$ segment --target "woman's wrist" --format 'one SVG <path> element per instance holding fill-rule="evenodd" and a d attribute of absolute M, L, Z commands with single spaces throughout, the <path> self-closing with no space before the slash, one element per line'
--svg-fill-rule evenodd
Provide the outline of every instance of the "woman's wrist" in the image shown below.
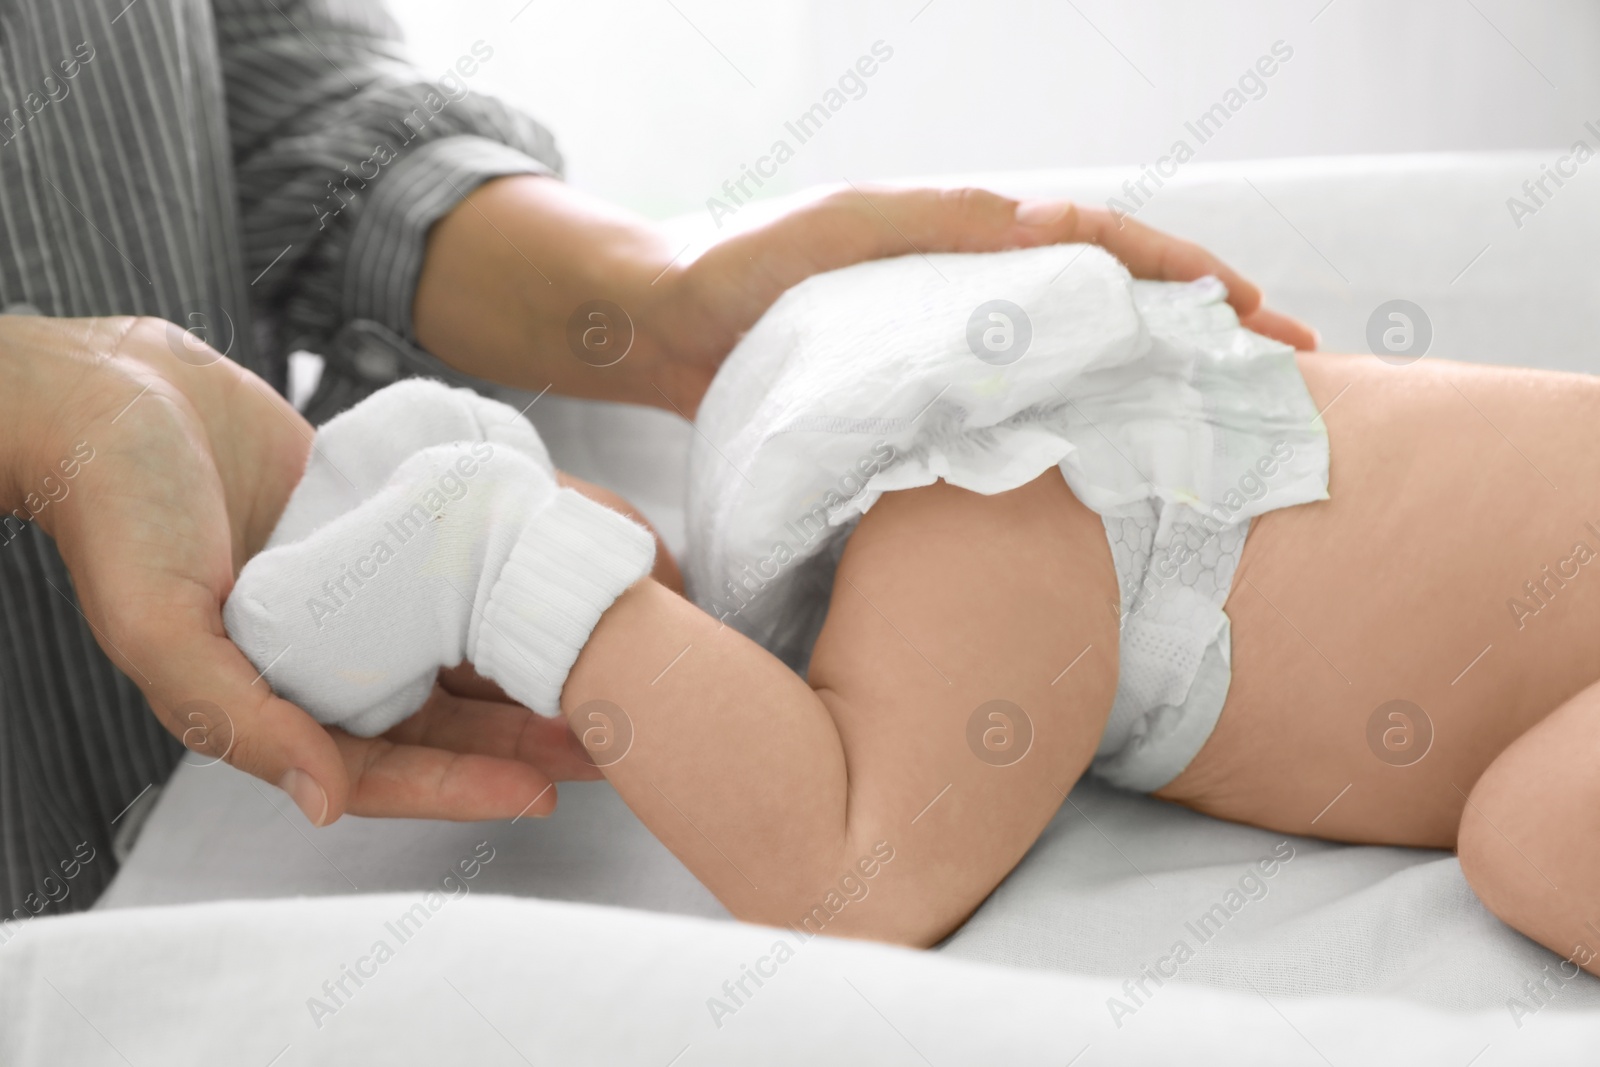
<path fill-rule="evenodd" d="M 70 447 L 63 448 L 63 435 L 71 437 L 74 418 L 68 394 L 87 368 L 59 343 L 59 321 L 20 316 L 0 316 L 0 434 L 0 508 L 4 513 L 5 540 L 15 535 L 20 525 L 42 517 L 51 487 L 46 484 L 54 465 L 51 456 L 70 453 Z"/>
<path fill-rule="evenodd" d="M 26 480 L 27 444 L 30 434 L 30 426 L 27 413 L 37 400 L 37 390 L 32 380 L 32 373 L 7 340 L 4 317 L 0 317 L 0 513 L 0 521 L 4 527 L 2 539 L 8 540 L 13 533 L 13 524 L 7 517 L 21 502 L 22 492 L 19 486 Z"/>
<path fill-rule="evenodd" d="M 547 388 L 570 395 L 667 406 L 651 382 L 664 350 L 651 339 L 649 328 L 666 303 L 674 273 L 671 250 L 655 226 L 546 176 L 518 175 L 484 183 L 433 228 L 414 302 L 413 327 L 420 343 L 451 366 L 475 376 L 535 391 Z"/>

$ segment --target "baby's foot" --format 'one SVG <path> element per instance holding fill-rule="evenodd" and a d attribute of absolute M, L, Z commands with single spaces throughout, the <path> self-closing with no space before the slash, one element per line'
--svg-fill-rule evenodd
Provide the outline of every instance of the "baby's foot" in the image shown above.
<path fill-rule="evenodd" d="M 546 715 L 556 715 L 565 678 L 601 615 L 624 590 L 651 570 L 654 538 L 631 520 L 557 484 L 535 434 L 538 459 L 525 447 L 481 439 L 426 448 L 398 465 L 378 491 L 296 537 L 275 531 L 272 546 L 246 564 L 223 611 L 228 633 L 278 692 L 325 722 L 366 737 L 382 733 L 417 710 L 426 700 L 439 669 L 468 660 L 515 699 Z M 364 477 L 382 465 L 353 433 L 340 439 L 341 457 L 353 460 Z M 351 490 L 333 492 L 325 483 L 304 506 L 332 510 Z M 499 431 L 473 423 L 492 439 Z"/>
<path fill-rule="evenodd" d="M 423 449 L 447 443 L 484 441 L 521 451 L 548 472 L 554 469 L 541 439 L 527 419 L 510 406 L 463 388 L 452 388 L 432 379 L 405 379 L 375 393 L 318 428 L 305 471 L 266 546 L 270 548 L 301 539 L 330 520 L 352 510 L 381 490 L 402 462 Z"/>

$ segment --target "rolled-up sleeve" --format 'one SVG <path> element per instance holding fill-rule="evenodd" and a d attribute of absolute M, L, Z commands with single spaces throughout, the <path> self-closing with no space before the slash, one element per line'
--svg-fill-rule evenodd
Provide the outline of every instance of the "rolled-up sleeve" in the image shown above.
<path fill-rule="evenodd" d="M 475 41 L 449 69 L 426 72 L 407 60 L 398 28 L 377 0 L 214 0 L 246 256 L 254 303 L 274 326 L 279 345 L 325 351 L 345 323 L 368 319 L 412 340 L 412 304 L 430 227 L 478 185 L 491 178 L 520 173 L 558 174 L 562 163 L 550 133 L 531 118 L 472 87 L 496 56 L 490 43 Z"/>

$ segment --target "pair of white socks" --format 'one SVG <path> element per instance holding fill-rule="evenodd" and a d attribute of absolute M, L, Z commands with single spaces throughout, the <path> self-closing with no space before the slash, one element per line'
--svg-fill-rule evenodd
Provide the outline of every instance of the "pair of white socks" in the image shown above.
<path fill-rule="evenodd" d="M 532 425 L 513 408 L 466 390 L 413 378 L 388 387 L 325 424 L 317 433 L 310 461 L 265 549 L 244 567 L 223 610 L 229 635 L 277 692 L 324 722 L 361 736 L 379 735 L 416 711 L 427 700 L 439 669 L 468 661 L 511 696 L 542 715 L 557 715 L 565 678 L 601 616 L 622 592 L 652 570 L 654 537 L 634 521 L 558 484 L 548 454 Z"/>

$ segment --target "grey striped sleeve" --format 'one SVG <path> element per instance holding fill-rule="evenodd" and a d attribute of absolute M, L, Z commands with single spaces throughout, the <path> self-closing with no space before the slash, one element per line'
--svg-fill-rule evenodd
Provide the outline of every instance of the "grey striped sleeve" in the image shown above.
<path fill-rule="evenodd" d="M 407 63 L 394 25 L 376 5 L 335 0 L 216 0 L 215 7 L 241 207 L 247 273 L 262 273 L 257 300 L 276 319 L 284 347 L 328 351 L 339 326 L 355 318 L 373 319 L 403 337 L 412 337 L 411 306 L 429 227 L 488 178 L 517 173 L 558 173 L 562 164 L 549 131 L 519 112 L 472 89 L 484 66 L 495 61 L 493 45 L 475 41 L 448 70 L 424 72 Z"/>
<path fill-rule="evenodd" d="M 413 340 L 411 313 L 413 297 L 421 270 L 427 234 L 432 224 L 455 207 L 466 193 L 489 178 L 534 171 L 533 160 L 521 151 L 483 137 L 459 136 L 428 142 L 394 164 L 394 171 L 375 184 L 371 196 L 360 213 L 346 255 L 342 294 L 341 319 L 372 319 Z"/>

